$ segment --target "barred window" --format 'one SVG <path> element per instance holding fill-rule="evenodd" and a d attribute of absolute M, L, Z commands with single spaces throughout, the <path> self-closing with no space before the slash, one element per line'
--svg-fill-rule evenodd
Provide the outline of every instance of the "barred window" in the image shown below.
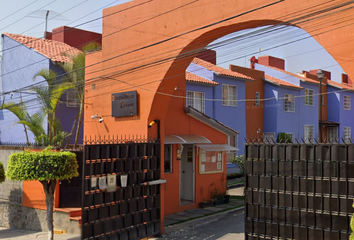
<path fill-rule="evenodd" d="M 344 127 L 344 136 L 343 136 L 345 143 L 351 143 L 351 127 Z"/>
<path fill-rule="evenodd" d="M 330 142 L 333 142 L 337 140 L 338 138 L 338 127 L 328 127 L 327 130 L 327 137 Z"/>
<path fill-rule="evenodd" d="M 275 140 L 275 133 L 273 132 L 264 132 L 263 135 L 263 141 L 268 142 L 275 142 L 276 138 Z"/>
<path fill-rule="evenodd" d="M 295 112 L 295 102 L 294 95 L 292 94 L 284 94 L 284 111 L 287 112 Z"/>
<path fill-rule="evenodd" d="M 351 100 L 350 96 L 345 95 L 344 98 L 344 103 L 343 101 L 344 105 L 344 110 L 351 110 Z"/>
<path fill-rule="evenodd" d="M 78 95 L 76 91 L 77 90 L 71 89 L 67 91 L 66 94 L 67 99 L 66 100 L 66 106 L 69 107 L 78 107 L 79 105 L 79 100 Z"/>
<path fill-rule="evenodd" d="M 314 126 L 312 125 L 305 125 L 304 128 L 304 136 L 305 142 L 309 143 L 313 141 L 314 139 Z"/>
<path fill-rule="evenodd" d="M 199 111 L 204 113 L 205 111 L 205 101 L 204 92 L 191 91 L 187 91 L 187 96 L 186 103 L 187 107 L 190 106 L 198 110 Z"/>
<path fill-rule="evenodd" d="M 305 105 L 312 106 L 314 106 L 314 90 L 310 89 L 305 89 Z"/>
<path fill-rule="evenodd" d="M 255 95 L 255 106 L 260 106 L 260 92 L 256 92 Z"/>

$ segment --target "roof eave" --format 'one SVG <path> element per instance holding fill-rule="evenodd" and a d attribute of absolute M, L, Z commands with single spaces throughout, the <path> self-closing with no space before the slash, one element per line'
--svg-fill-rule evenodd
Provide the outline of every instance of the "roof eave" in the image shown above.
<path fill-rule="evenodd" d="M 202 85 L 207 86 L 216 86 L 220 84 L 215 82 L 213 83 L 199 82 L 198 81 L 190 80 L 187 79 L 185 80 L 194 84 Z"/>
<path fill-rule="evenodd" d="M 238 132 L 227 127 L 223 125 L 214 119 L 210 117 L 209 117 L 202 113 L 190 107 L 186 107 L 185 106 L 184 111 L 187 115 L 192 117 L 205 124 L 225 134 L 229 136 L 233 136 L 237 134 L 238 134 Z"/>
<path fill-rule="evenodd" d="M 254 81 L 253 79 L 249 79 L 238 77 L 231 76 L 219 73 L 220 72 L 214 72 L 214 73 L 216 76 L 220 76 L 233 79 L 247 81 Z"/>
<path fill-rule="evenodd" d="M 302 87 L 292 86 L 282 85 L 271 81 L 265 78 L 263 78 L 263 80 L 271 84 L 281 87 L 294 89 L 298 90 L 305 89 Z"/>

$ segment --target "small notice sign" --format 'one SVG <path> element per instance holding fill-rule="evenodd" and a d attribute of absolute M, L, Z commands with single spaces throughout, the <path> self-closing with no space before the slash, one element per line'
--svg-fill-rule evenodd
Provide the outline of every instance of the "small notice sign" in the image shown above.
<path fill-rule="evenodd" d="M 107 178 L 107 192 L 112 192 L 116 191 L 116 175 L 108 175 Z"/>
<path fill-rule="evenodd" d="M 121 187 L 126 187 L 127 185 L 127 181 L 128 175 L 124 174 L 126 175 L 120 175 L 121 185 Z"/>
<path fill-rule="evenodd" d="M 91 188 L 96 188 L 97 186 L 97 177 L 91 177 Z"/>
<path fill-rule="evenodd" d="M 99 188 L 102 189 L 106 189 L 107 187 L 107 179 L 104 175 L 104 177 L 99 177 Z"/>

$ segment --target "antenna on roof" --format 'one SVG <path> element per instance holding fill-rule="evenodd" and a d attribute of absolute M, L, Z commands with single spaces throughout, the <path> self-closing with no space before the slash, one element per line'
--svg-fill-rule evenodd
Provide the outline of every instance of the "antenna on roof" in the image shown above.
<path fill-rule="evenodd" d="M 56 12 L 52 10 L 40 10 L 38 11 L 33 12 L 28 15 L 29 17 L 38 18 L 43 18 L 43 14 L 45 14 L 45 31 L 44 36 L 45 40 L 47 36 L 47 31 L 48 19 L 50 12 L 52 16 L 53 13 L 55 15 L 48 20 L 68 20 L 64 16 L 59 13 Z"/>

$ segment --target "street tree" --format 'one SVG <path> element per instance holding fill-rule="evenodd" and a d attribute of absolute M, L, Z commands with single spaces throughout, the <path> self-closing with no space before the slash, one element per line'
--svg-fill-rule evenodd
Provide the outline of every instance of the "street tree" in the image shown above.
<path fill-rule="evenodd" d="M 78 164 L 74 153 L 62 151 L 61 152 L 53 151 L 52 151 L 50 146 L 41 152 L 29 151 L 25 151 L 18 153 L 14 153 L 10 155 L 7 169 L 5 174 L 7 179 L 21 181 L 30 181 L 37 180 L 42 184 L 46 198 L 47 217 L 48 235 L 48 239 L 53 240 L 53 214 L 54 194 L 57 182 L 60 180 L 68 180 L 79 175 L 78 172 Z"/>

